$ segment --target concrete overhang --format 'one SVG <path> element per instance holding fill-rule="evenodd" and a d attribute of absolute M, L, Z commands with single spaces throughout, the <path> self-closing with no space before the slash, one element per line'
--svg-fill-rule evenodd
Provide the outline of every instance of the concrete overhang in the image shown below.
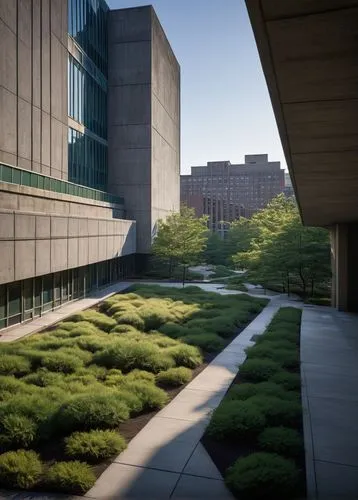
<path fill-rule="evenodd" d="M 272 103 L 285 155 L 304 224 L 316 226 L 327 226 L 341 222 L 358 221 L 358 0 L 246 0 L 247 7 Z"/>

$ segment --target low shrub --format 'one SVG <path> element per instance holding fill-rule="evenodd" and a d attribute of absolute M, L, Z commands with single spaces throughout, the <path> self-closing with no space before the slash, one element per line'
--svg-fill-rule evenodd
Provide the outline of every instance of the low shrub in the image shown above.
<path fill-rule="evenodd" d="M 168 401 L 168 397 L 167 393 L 163 390 L 157 387 L 151 383 L 144 381 L 126 381 L 123 385 L 123 389 L 133 394 L 139 398 L 145 410 L 152 409 L 159 409 L 163 407 Z"/>
<path fill-rule="evenodd" d="M 65 440 L 65 449 L 66 453 L 69 457 L 91 462 L 95 462 L 106 459 L 123 451 L 126 447 L 126 441 L 121 435 L 116 432 L 107 430 L 93 430 L 89 432 L 78 432 L 74 433 Z"/>
<path fill-rule="evenodd" d="M 300 391 L 301 383 L 299 374 L 287 372 L 288 371 L 279 371 L 270 377 L 269 381 L 273 382 L 284 387 L 288 391 Z"/>
<path fill-rule="evenodd" d="M 211 420 L 207 429 L 208 434 L 216 439 L 231 438 L 244 439 L 248 439 L 255 436 L 262 431 L 265 425 L 266 421 L 264 416 L 258 407 L 245 401 L 224 401 L 213 413 Z"/>
<path fill-rule="evenodd" d="M 165 371 L 160 372 L 156 377 L 157 383 L 161 384 L 161 385 L 177 387 L 187 383 L 192 379 L 192 373 L 190 369 L 185 367 L 177 367 L 175 368 L 171 368 Z"/>
<path fill-rule="evenodd" d="M 257 382 L 266 381 L 275 374 L 281 370 L 281 366 L 277 363 L 271 360 L 267 359 L 248 359 L 241 365 L 239 371 L 241 379 L 245 381 L 252 382 Z"/>
<path fill-rule="evenodd" d="M 283 368 L 290 369 L 298 369 L 300 363 L 298 354 L 297 349 L 292 348 L 288 349 L 280 349 L 273 347 L 271 347 L 265 343 L 260 344 L 262 345 L 257 345 L 250 347 L 246 350 L 247 358 L 250 359 L 270 359 L 280 364 Z"/>
<path fill-rule="evenodd" d="M 118 325 L 113 328 L 110 333 L 125 333 L 123 334 L 132 333 L 140 333 L 134 326 L 125 324 L 122 324 Z"/>
<path fill-rule="evenodd" d="M 221 336 L 221 337 L 228 338 L 232 337 L 237 329 L 237 327 L 235 324 L 235 319 L 222 316 L 211 321 L 211 329 Z"/>
<path fill-rule="evenodd" d="M 194 334 L 185 336 L 181 340 L 187 344 L 196 346 L 202 349 L 207 352 L 217 352 L 222 350 L 225 346 L 225 342 L 219 336 L 214 333 L 203 333 L 199 334 Z"/>
<path fill-rule="evenodd" d="M 77 461 L 71 461 L 67 462 L 58 462 L 51 466 L 45 475 L 45 483 L 53 490 L 73 494 L 82 494 L 86 492 L 94 485 L 96 478 L 91 468 L 88 464 Z"/>
<path fill-rule="evenodd" d="M 153 305 L 147 304 L 140 307 L 137 311 L 139 316 L 143 319 L 144 323 L 144 330 L 147 331 L 157 329 L 162 325 L 171 320 L 172 316 L 169 311 L 165 307 L 161 307 L 158 305 Z"/>
<path fill-rule="evenodd" d="M 185 329 L 179 324 L 173 322 L 169 322 L 159 327 L 159 331 L 165 335 L 169 336 L 170 338 L 175 339 L 182 337 L 185 333 L 188 333 L 186 329 Z"/>
<path fill-rule="evenodd" d="M 304 448 L 302 437 L 297 430 L 285 427 L 267 427 L 258 437 L 258 444 L 262 450 L 279 454 L 285 456 L 294 458 L 299 456 Z"/>
<path fill-rule="evenodd" d="M 61 406 L 57 414 L 56 423 L 64 432 L 68 433 L 76 430 L 99 429 L 103 429 L 116 427 L 120 423 L 129 418 L 129 410 L 127 406 L 116 393 L 105 392 L 100 394 L 81 394 L 75 396 Z"/>
<path fill-rule="evenodd" d="M 1 419 L 0 428 L 0 446 L 4 448 L 26 448 L 34 442 L 37 436 L 38 427 L 34 421 L 26 416 L 15 414 L 8 414 Z"/>
<path fill-rule="evenodd" d="M 183 344 L 176 345 L 163 350 L 166 354 L 173 358 L 177 366 L 182 366 L 190 368 L 195 368 L 200 365 L 203 361 L 202 355 L 197 347 Z"/>
<path fill-rule="evenodd" d="M 19 451 L 10 451 L 0 455 L 0 484 L 5 487 L 21 489 L 28 489 L 34 487 L 39 482 L 43 469 L 39 456 L 33 451 L 17 450 Z"/>
<path fill-rule="evenodd" d="M 31 391 L 27 385 L 21 380 L 17 379 L 13 376 L 0 376 L 0 401 L 4 401 L 14 396 L 15 394 L 24 393 Z"/>
<path fill-rule="evenodd" d="M 258 390 L 257 389 L 257 385 L 259 384 L 247 383 L 241 383 L 239 384 L 234 384 L 230 389 L 227 394 L 225 398 L 227 400 L 245 400 L 257 394 Z"/>
<path fill-rule="evenodd" d="M 246 400 L 251 404 L 257 406 L 265 417 L 268 426 L 298 426 L 301 422 L 301 416 L 302 410 L 299 401 L 291 401 L 279 399 L 278 397 L 258 394 Z"/>
<path fill-rule="evenodd" d="M 294 463 L 278 455 L 264 452 L 258 452 L 237 460 L 233 466 L 228 469 L 225 477 L 225 481 L 228 487 L 242 500 L 256 500 L 270 498 L 286 499 L 291 497 L 294 493 L 298 482 L 299 472 Z"/>
<path fill-rule="evenodd" d="M 64 352 L 51 352 L 43 355 L 41 359 L 41 366 L 45 367 L 50 371 L 56 372 L 71 373 L 75 372 L 83 366 L 83 361 L 74 355 L 69 354 Z"/>
<path fill-rule="evenodd" d="M 135 306 L 130 302 L 128 301 L 117 301 L 107 310 L 108 314 L 112 316 L 117 313 L 121 313 L 132 312 L 136 310 Z"/>
<path fill-rule="evenodd" d="M 129 311 L 124 313 L 120 312 L 116 313 L 113 317 L 119 325 L 120 324 L 126 324 L 131 325 L 138 329 L 139 330 L 143 331 L 145 326 L 144 320 L 141 318 L 137 312 L 133 312 Z"/>
<path fill-rule="evenodd" d="M 153 344 L 159 346 L 157 347 L 164 348 L 174 346 L 179 344 L 180 343 L 176 340 L 166 336 L 158 332 L 150 332 L 147 334 L 151 336 L 147 339 Z"/>
<path fill-rule="evenodd" d="M 21 376 L 25 375 L 31 371 L 31 364 L 29 360 L 22 356 L 16 355 L 14 354 L 0 353 L 0 375 L 10 375 Z"/>
<path fill-rule="evenodd" d="M 273 396 L 282 399 L 290 401 L 299 401 L 299 393 L 292 391 L 287 391 L 283 386 L 276 384 L 272 382 L 261 382 L 256 384 L 250 383 L 242 383 L 233 385 L 229 391 L 226 397 L 233 400 L 247 400 L 247 399 L 257 395 L 268 396 Z"/>
<path fill-rule="evenodd" d="M 155 375 L 152 373 L 144 370 L 134 369 L 125 376 L 125 380 L 130 381 L 145 381 L 150 382 L 154 384 L 155 382 Z"/>
<path fill-rule="evenodd" d="M 59 326 L 61 329 L 65 329 L 69 331 L 68 337 L 76 337 L 89 335 L 96 334 L 103 334 L 103 332 L 91 322 L 86 320 L 74 321 L 70 321 L 64 320 L 64 322 L 60 323 Z M 84 313 L 83 313 L 79 313 L 81 318 Z"/>

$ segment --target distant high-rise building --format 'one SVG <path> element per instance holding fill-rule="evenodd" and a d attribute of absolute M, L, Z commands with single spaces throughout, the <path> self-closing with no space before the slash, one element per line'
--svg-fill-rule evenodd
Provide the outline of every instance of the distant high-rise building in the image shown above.
<path fill-rule="evenodd" d="M 286 195 L 284 196 L 290 197 L 294 196 L 294 191 L 290 175 L 288 172 L 285 172 L 285 178 L 284 176 L 285 182 L 283 192 Z"/>
<path fill-rule="evenodd" d="M 212 231 L 225 232 L 228 223 L 243 216 L 250 217 L 259 210 L 264 208 L 270 200 L 283 191 L 285 183 L 284 178 L 284 171 L 280 166 L 280 162 L 269 162 L 267 153 L 256 155 L 245 155 L 245 164 L 232 164 L 228 161 L 208 162 L 206 166 L 199 166 L 191 167 L 191 175 L 181 175 L 181 201 L 194 208 L 198 215 L 205 214 L 209 216 L 209 227 Z"/>

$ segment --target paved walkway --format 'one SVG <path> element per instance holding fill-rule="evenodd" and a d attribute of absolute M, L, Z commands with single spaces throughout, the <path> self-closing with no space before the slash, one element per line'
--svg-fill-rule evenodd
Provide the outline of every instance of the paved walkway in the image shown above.
<path fill-rule="evenodd" d="M 225 486 L 221 475 L 213 463 L 200 441 L 210 418 L 211 411 L 218 406 L 238 371 L 238 367 L 245 359 L 245 348 L 252 344 L 251 337 L 262 333 L 276 311 L 283 303 L 279 300 L 272 300 L 268 305 L 243 332 L 239 335 L 184 389 L 141 430 L 129 444 L 128 448 L 115 459 L 98 480 L 95 485 L 85 496 L 94 499 L 173 499 L 201 499 L 214 498 L 222 500 L 232 500 L 232 496 Z"/>
<path fill-rule="evenodd" d="M 303 378 L 304 429 L 305 437 L 307 481 L 309 499 L 358 499 L 358 330 L 358 315 L 339 312 L 331 308 L 305 306 L 303 313 L 301 332 L 301 370 Z"/>

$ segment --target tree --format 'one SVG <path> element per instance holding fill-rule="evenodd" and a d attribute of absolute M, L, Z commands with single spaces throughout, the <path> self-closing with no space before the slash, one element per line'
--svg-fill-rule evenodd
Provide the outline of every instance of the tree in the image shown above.
<path fill-rule="evenodd" d="M 204 259 L 207 264 L 220 265 L 227 265 L 227 251 L 226 247 L 225 242 L 216 232 L 213 232 L 208 236 L 206 248 L 204 254 Z"/>
<path fill-rule="evenodd" d="M 194 209 L 182 205 L 179 213 L 174 213 L 170 215 L 164 220 L 159 220 L 157 234 L 153 242 L 152 249 L 153 253 L 158 256 L 174 260 L 183 266 L 183 287 L 185 283 L 186 271 L 188 266 L 196 263 L 199 256 L 204 251 L 208 236 L 207 223 L 207 217 L 196 218 Z"/>
<path fill-rule="evenodd" d="M 328 233 L 325 229 L 308 227 L 302 225 L 295 200 L 279 195 L 270 202 L 267 207 L 254 215 L 250 221 L 256 233 L 250 242 L 249 248 L 234 255 L 233 259 L 237 264 L 244 265 L 262 283 L 281 282 L 283 291 L 290 293 L 291 284 L 298 285 L 302 291 L 303 296 L 306 296 L 309 284 L 311 296 L 315 293 L 315 286 L 328 280 L 330 276 L 330 249 Z"/>

